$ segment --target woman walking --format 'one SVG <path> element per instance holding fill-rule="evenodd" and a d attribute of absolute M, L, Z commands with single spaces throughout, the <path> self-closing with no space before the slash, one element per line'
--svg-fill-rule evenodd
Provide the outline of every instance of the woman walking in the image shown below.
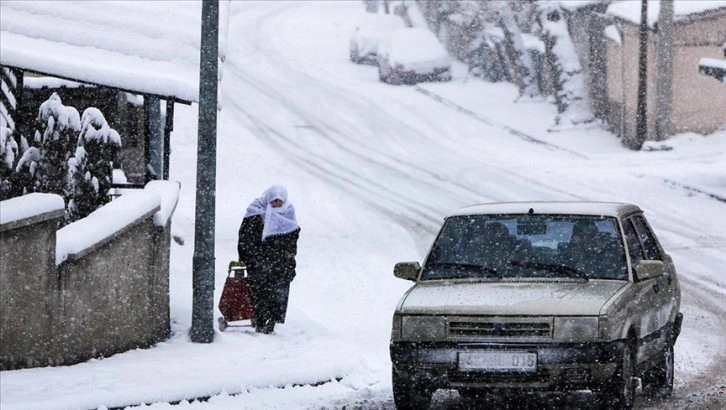
<path fill-rule="evenodd" d="M 287 307 L 290 284 L 295 275 L 297 245 L 300 229 L 297 223 L 294 208 L 287 198 L 287 191 L 283 186 L 275 185 L 269 188 L 249 205 L 239 230 L 238 252 L 240 263 L 247 266 L 250 288 L 250 297 L 254 314 L 253 323 L 257 332 L 268 334 L 273 332 L 276 323 L 284 323 Z"/>

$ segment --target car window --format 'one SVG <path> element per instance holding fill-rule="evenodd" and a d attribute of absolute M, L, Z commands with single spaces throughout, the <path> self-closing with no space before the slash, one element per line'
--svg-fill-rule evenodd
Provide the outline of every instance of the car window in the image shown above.
<path fill-rule="evenodd" d="M 624 248 L 615 218 L 595 216 L 541 215 L 503 215 L 489 216 L 475 215 L 448 218 L 442 228 L 425 263 L 422 279 L 459 279 L 523 277 L 578 277 L 627 280 Z"/>
<path fill-rule="evenodd" d="M 645 255 L 640 241 L 636 232 L 632 224 L 631 218 L 623 222 L 623 231 L 625 236 L 629 254 L 631 260 L 631 264 L 634 265 L 641 260 L 645 259 Z"/>
<path fill-rule="evenodd" d="M 636 216 L 632 218 L 633 225 L 638 236 L 643 246 L 645 258 L 649 260 L 662 260 L 662 255 L 658 245 L 657 240 L 647 224 L 643 216 Z"/>

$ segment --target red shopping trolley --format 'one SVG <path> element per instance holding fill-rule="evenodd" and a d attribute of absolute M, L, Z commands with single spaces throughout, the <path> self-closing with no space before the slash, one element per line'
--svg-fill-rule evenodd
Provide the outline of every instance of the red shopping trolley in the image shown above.
<path fill-rule="evenodd" d="M 220 331 L 225 331 L 227 327 L 234 326 L 251 326 L 251 324 L 231 325 L 228 322 L 233 322 L 253 319 L 253 311 L 251 301 L 250 303 L 248 277 L 246 267 L 235 261 L 230 261 L 228 269 L 228 275 L 226 279 L 218 307 L 222 315 L 218 320 L 219 327 Z"/>

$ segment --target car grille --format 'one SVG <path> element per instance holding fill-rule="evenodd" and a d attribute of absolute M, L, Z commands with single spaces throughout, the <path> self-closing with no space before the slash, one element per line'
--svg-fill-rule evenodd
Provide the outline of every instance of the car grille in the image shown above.
<path fill-rule="evenodd" d="M 544 318 L 532 320 L 510 320 L 499 318 L 450 318 L 447 327 L 447 332 L 449 337 L 462 338 L 469 338 L 473 337 L 482 338 L 544 338 L 551 337 L 551 327 L 549 318 Z"/>

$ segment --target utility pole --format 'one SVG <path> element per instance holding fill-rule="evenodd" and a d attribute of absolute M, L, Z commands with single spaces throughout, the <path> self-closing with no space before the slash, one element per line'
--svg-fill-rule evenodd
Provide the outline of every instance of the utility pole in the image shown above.
<path fill-rule="evenodd" d="M 657 109 L 656 124 L 656 139 L 663 140 L 669 137 L 671 133 L 672 123 L 672 95 L 673 73 L 673 23 L 674 7 L 673 0 L 661 0 L 657 28 L 658 43 L 657 54 L 657 65 L 658 69 L 657 82 L 656 111 Z"/>
<path fill-rule="evenodd" d="M 215 246 L 216 163 L 218 68 L 219 0 L 203 0 L 202 5 L 199 98 L 197 169 L 195 232 L 195 242 L 193 260 L 193 301 L 191 339 L 193 343 L 211 343 L 214 337 L 213 318 Z"/>
<path fill-rule="evenodd" d="M 639 46 L 638 79 L 636 116 L 636 131 L 634 136 L 630 139 L 626 139 L 628 148 L 635 150 L 641 149 L 647 135 L 647 43 L 648 37 L 647 8 L 648 4 L 647 0 L 641 0 L 641 18 L 639 32 Z"/>

